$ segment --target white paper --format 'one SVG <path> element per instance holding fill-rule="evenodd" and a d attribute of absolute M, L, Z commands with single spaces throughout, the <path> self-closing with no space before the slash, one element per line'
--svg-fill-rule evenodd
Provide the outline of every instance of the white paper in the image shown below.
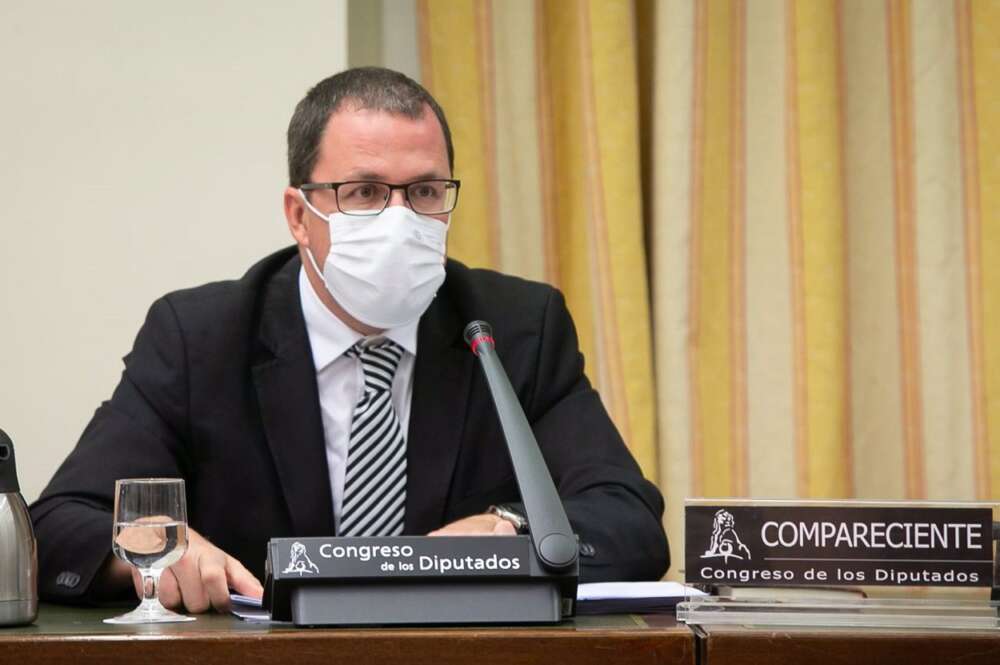
<path fill-rule="evenodd" d="M 703 596 L 707 593 L 691 587 L 675 582 L 663 581 L 665 582 L 611 582 L 582 584 L 578 585 L 577 596 L 578 601 L 647 598 L 681 598 L 691 596 Z"/>
<path fill-rule="evenodd" d="M 233 606 L 231 610 L 231 613 L 241 619 L 250 622 L 271 622 L 269 611 L 260 609 L 246 609 Z"/>
<path fill-rule="evenodd" d="M 260 608 L 262 607 L 262 598 L 258 598 L 234 593 L 230 593 L 231 604 L 236 605 Z"/>
<path fill-rule="evenodd" d="M 262 601 L 261 599 L 234 593 L 230 593 L 231 605 L 231 613 L 241 619 L 252 622 L 270 622 L 270 615 L 268 611 L 262 608 Z"/>

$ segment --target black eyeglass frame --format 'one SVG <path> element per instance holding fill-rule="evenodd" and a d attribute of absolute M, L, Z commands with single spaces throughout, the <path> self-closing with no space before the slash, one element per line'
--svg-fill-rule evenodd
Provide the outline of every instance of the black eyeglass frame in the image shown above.
<path fill-rule="evenodd" d="M 427 178 L 400 184 L 395 184 L 374 180 L 360 180 L 324 183 L 304 183 L 298 187 L 304 192 L 323 190 L 333 190 L 338 211 L 347 215 L 362 217 L 366 217 L 378 215 L 387 208 L 394 190 L 402 190 L 407 204 L 410 208 L 419 214 L 433 215 L 448 214 L 452 212 L 457 205 L 461 181 L 456 179 Z M 381 208 L 377 210 L 373 209 L 369 212 L 361 213 L 344 211 L 341 207 L 339 201 L 339 187 L 346 185 L 361 185 L 363 184 L 381 185 L 389 188 L 389 192 L 385 199 Z M 423 183 L 447 183 L 454 186 L 455 192 L 455 198 L 451 207 L 444 211 L 429 213 L 421 213 L 416 210 L 410 200 L 409 187 Z"/>

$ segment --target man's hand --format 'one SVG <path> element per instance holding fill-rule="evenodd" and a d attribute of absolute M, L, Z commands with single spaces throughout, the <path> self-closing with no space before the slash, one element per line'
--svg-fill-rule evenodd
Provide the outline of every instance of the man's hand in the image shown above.
<path fill-rule="evenodd" d="M 260 598 L 263 593 L 263 586 L 239 561 L 224 552 L 195 531 L 188 528 L 188 550 L 178 562 L 164 571 L 160 579 L 159 597 L 162 604 L 171 609 L 184 609 L 193 613 L 205 612 L 211 607 L 220 612 L 228 612 L 230 608 L 229 588 L 240 594 Z M 133 580 L 137 592 L 141 598 L 142 584 L 138 572 L 133 571 Z"/>
<path fill-rule="evenodd" d="M 262 596 L 263 588 L 260 582 L 237 560 L 227 554 L 189 527 L 188 532 L 188 549 L 180 560 L 162 573 L 160 578 L 159 595 L 160 602 L 166 607 L 196 613 L 206 612 L 210 607 L 222 612 L 228 612 L 230 608 L 229 592 L 230 588 L 241 594 L 258 598 Z M 138 597 L 142 598 L 142 581 L 137 569 L 124 563 L 116 557 L 112 557 L 104 574 L 111 580 L 131 577 Z"/>
<path fill-rule="evenodd" d="M 516 529 L 510 522 L 493 514 L 479 514 L 460 519 L 428 534 L 430 536 L 467 536 L 496 535 L 507 536 L 516 535 Z"/>

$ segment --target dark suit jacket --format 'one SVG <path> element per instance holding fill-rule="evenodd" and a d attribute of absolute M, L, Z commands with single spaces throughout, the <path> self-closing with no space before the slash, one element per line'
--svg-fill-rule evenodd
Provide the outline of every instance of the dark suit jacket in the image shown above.
<path fill-rule="evenodd" d="M 333 535 L 331 494 L 315 372 L 298 293 L 299 258 L 292 247 L 261 260 L 239 281 L 221 282 L 170 294 L 153 303 L 112 398 L 100 406 L 78 443 L 31 509 L 39 544 L 40 592 L 46 600 L 85 601 L 102 592 L 90 583 L 110 551 L 114 480 L 129 477 L 182 477 L 186 479 L 189 523 L 262 579 L 267 539 L 272 537 Z M 530 421 L 573 526 L 585 543 L 581 574 L 583 581 L 660 578 L 668 566 L 667 542 L 660 522 L 663 506 L 658 490 L 644 479 L 585 376 L 573 325 L 560 293 L 551 287 L 448 261 L 446 281 L 419 324 L 407 453 L 408 479 L 404 534 L 423 534 L 461 517 L 483 512 L 492 503 L 519 501 L 511 465 L 483 376 L 462 338 L 464 324 L 478 318 L 494 325 L 498 352 Z"/>

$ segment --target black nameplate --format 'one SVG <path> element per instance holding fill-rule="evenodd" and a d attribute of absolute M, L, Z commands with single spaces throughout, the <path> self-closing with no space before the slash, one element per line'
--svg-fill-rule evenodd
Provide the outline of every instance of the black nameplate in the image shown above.
<path fill-rule="evenodd" d="M 817 585 L 942 586 L 992 586 L 993 579 L 992 509 L 973 507 L 927 507 L 728 505 L 688 505 L 685 509 L 685 582 L 735 586 Z"/>
<path fill-rule="evenodd" d="M 342 538 L 289 538 L 273 539 L 270 544 L 272 574 L 275 579 L 299 578 L 370 579 L 416 577 L 423 578 L 448 577 L 530 577 L 529 560 L 531 545 L 528 537 L 404 537 Z"/>

